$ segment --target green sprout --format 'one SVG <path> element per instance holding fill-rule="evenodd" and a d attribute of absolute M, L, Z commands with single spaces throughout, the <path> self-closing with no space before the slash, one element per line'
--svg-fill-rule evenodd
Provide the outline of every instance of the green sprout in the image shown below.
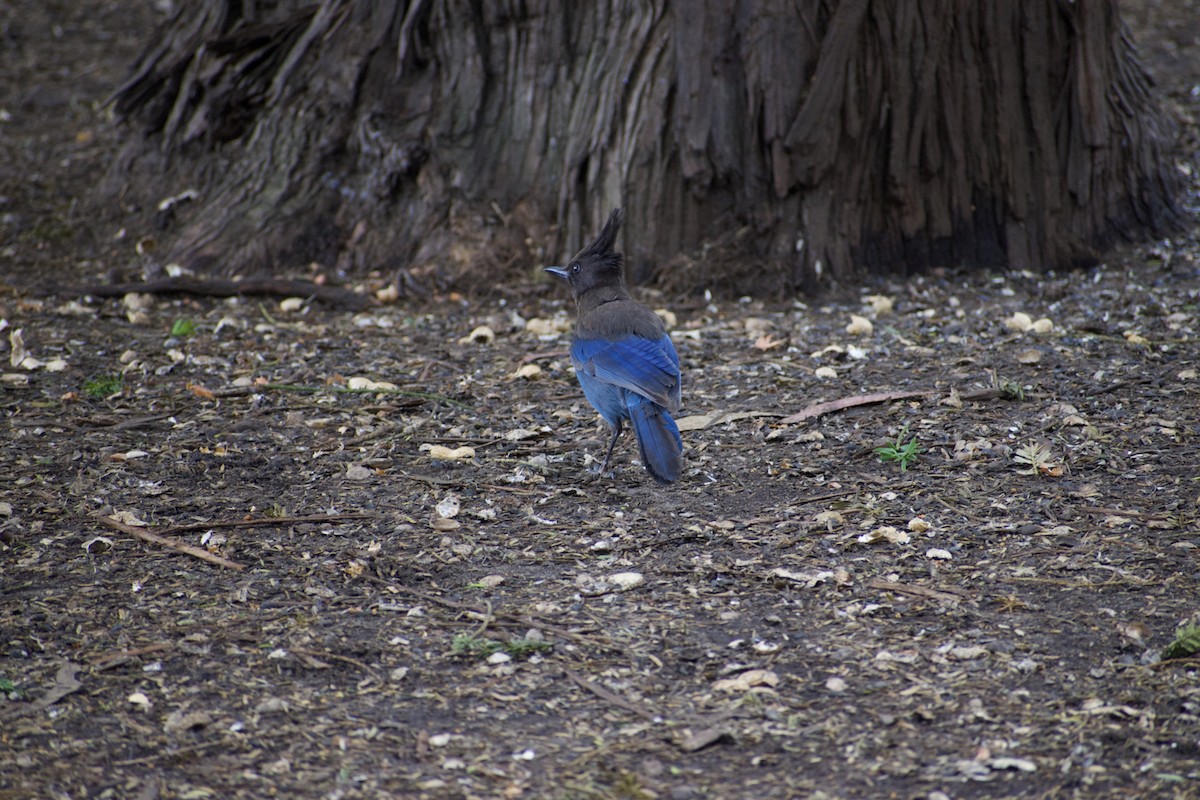
<path fill-rule="evenodd" d="M 551 644 L 541 639 L 516 638 L 510 641 L 503 646 L 504 651 L 514 658 L 521 658 L 532 654 L 538 652 L 546 651 L 552 648 Z"/>
<path fill-rule="evenodd" d="M 106 399 L 120 392 L 123 388 L 123 377 L 117 373 L 113 375 L 102 375 L 94 377 L 84 383 L 83 390 L 86 395 L 95 399 Z"/>
<path fill-rule="evenodd" d="M 879 456 L 881 462 L 898 462 L 901 472 L 905 472 L 910 465 L 916 462 L 918 454 L 925 451 L 919 445 L 915 437 L 911 440 L 905 441 L 908 434 L 908 427 L 906 424 L 898 434 L 894 443 L 888 445 L 875 448 L 874 452 Z"/>
<path fill-rule="evenodd" d="M 171 328 L 171 336 L 180 338 L 189 336 L 196 331 L 196 324 L 192 319 L 176 319 Z"/>
<path fill-rule="evenodd" d="M 491 639 L 475 634 L 459 634 L 454 637 L 451 647 L 451 655 L 457 656 L 485 658 L 497 652 L 503 651 L 514 658 L 523 658 L 533 653 L 551 649 L 552 645 L 544 640 L 523 638 L 513 639 L 506 643 Z"/>
<path fill-rule="evenodd" d="M 1010 379 L 1001 378 L 997 387 L 1005 398 L 1019 402 L 1024 402 L 1026 398 L 1025 388 L 1018 383 Z"/>
<path fill-rule="evenodd" d="M 1181 658 L 1190 658 L 1200 653 L 1200 626 L 1195 623 L 1190 623 L 1180 627 L 1176 631 L 1174 640 L 1163 650 L 1162 660 Z"/>
<path fill-rule="evenodd" d="M 458 634 L 452 639 L 451 654 L 457 656 L 464 656 L 487 657 L 503 648 L 501 643 L 495 640 L 472 634 Z"/>

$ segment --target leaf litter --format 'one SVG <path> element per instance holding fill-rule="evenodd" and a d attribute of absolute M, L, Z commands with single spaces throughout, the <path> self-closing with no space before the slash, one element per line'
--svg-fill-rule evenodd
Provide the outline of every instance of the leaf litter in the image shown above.
<path fill-rule="evenodd" d="M 1177 745 L 1199 728 L 1193 666 L 1158 667 L 1178 627 L 1196 618 L 1194 455 L 1197 313 L 1155 332 L 1158 348 L 1131 354 L 1126 338 L 1088 332 L 1095 300 L 1125 273 L 1101 270 L 1054 309 L 1072 359 L 1023 363 L 994 306 L 1036 301 L 1021 282 L 964 278 L 950 287 L 918 278 L 876 293 L 898 297 L 886 324 L 865 336 L 873 357 L 838 361 L 839 386 L 812 376 L 813 354 L 847 343 L 846 306 L 708 306 L 677 314 L 685 376 L 686 477 L 666 490 L 646 480 L 628 435 L 619 443 L 613 475 L 588 472 L 608 438 L 573 381 L 562 329 L 535 336 L 482 303 L 420 309 L 382 305 L 371 314 L 390 323 L 365 327 L 316 306 L 304 309 L 312 326 L 256 332 L 256 303 L 160 300 L 139 307 L 145 324 L 111 326 L 118 300 L 92 302 L 91 348 L 74 348 L 68 372 L 36 371 L 7 405 L 13 484 L 2 489 L 6 587 L 41 619 L 8 611 L 9 646 L 0 675 L 20 683 L 11 709 L 50 691 L 60 658 L 73 658 L 83 689 L 54 699 L 55 719 L 26 713 L 11 723 L 31 766 L 42 764 L 36 731 L 51 725 L 64 742 L 106 741 L 152 718 L 151 733 L 105 768 L 119 775 L 147 763 L 167 765 L 180 745 L 200 748 L 170 779 L 231 795 L 250 792 L 245 770 L 267 770 L 297 796 L 319 796 L 346 767 L 363 777 L 349 797 L 384 792 L 439 798 L 451 785 L 532 798 L 565 781 L 611 788 L 617 773 L 654 792 L 815 792 L 823 785 L 960 796 L 999 782 L 1010 795 L 1073 785 L 1161 788 L 1195 771 Z M 6 312 L 28 348 L 66 341 L 80 316 Z M 1195 304 L 1198 278 L 1167 275 L 1125 303 Z M 880 462 L 872 449 L 906 426 L 922 455 L 903 473 Z M 79 375 L 120 372 L 122 393 L 97 399 L 78 392 Z M 531 319 L 558 319 L 562 301 L 531 286 L 521 313 Z M 744 313 L 768 322 L 781 347 L 747 346 Z M 238 710 L 265 692 L 290 709 L 270 721 Z M 199 327 L 182 345 L 162 339 L 184 304 Z M 1079 713 L 1079 691 L 1126 711 Z M 1029 388 L 1023 402 L 995 389 L 1001 376 Z M 538 380 L 511 379 L 528 356 L 538 356 Z M 784 762 L 802 753 L 804 771 L 747 766 Z M 487 327 L 495 338 L 460 343 L 461 332 Z M 84 785 L 90 771 L 61 771 L 63 785 Z M 266 752 L 242 741 L 271 731 Z M 288 741 L 317 741 L 300 757 Z M 206 769 L 218 757 L 243 770 Z"/>
<path fill-rule="evenodd" d="M 1200 738 L 1197 435 L 1200 430 L 1200 285 L 1194 237 L 1125 252 L 1086 274 L 935 276 L 873 282 L 854 295 L 786 305 L 665 298 L 684 368 L 685 477 L 665 490 L 646 479 L 627 431 L 608 477 L 589 473 L 609 435 L 578 391 L 566 352 L 572 311 L 550 284 L 511 288 L 500 301 L 445 298 L 420 308 L 401 304 L 382 274 L 357 287 L 382 303 L 356 316 L 307 303 L 149 295 L 42 299 L 18 277 L 0 302 L 6 480 L 0 486 L 2 768 L 14 796 L 81 796 L 101 784 L 138 796 L 432 797 L 1187 796 L 1200 782 L 1196 744 Z M 904 473 L 880 463 L 873 449 L 905 427 L 922 451 Z M 74 258 L 55 269 L 94 271 Z"/>

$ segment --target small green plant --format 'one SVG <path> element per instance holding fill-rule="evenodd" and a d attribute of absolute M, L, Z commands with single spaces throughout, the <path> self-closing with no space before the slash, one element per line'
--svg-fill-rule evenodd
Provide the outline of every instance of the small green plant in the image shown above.
<path fill-rule="evenodd" d="M 193 320 L 187 319 L 176 319 L 172 326 L 171 331 L 171 337 L 183 338 L 191 335 L 196 329 L 196 324 Z"/>
<path fill-rule="evenodd" d="M 1005 378 L 999 380 L 997 388 L 1005 398 L 1019 402 L 1023 402 L 1027 399 L 1024 387 L 1012 380 Z"/>
<path fill-rule="evenodd" d="M 905 472 L 910 465 L 915 463 L 919 454 L 925 451 L 919 445 L 915 437 L 905 442 L 908 434 L 908 428 L 906 424 L 901 430 L 892 444 L 875 448 L 874 452 L 879 456 L 881 462 L 897 462 L 901 472 Z"/>
<path fill-rule="evenodd" d="M 536 639 L 519 638 L 511 640 L 503 646 L 504 651 L 514 658 L 523 658 L 535 653 L 550 650 L 553 646 L 544 640 Z"/>
<path fill-rule="evenodd" d="M 117 373 L 113 375 L 102 375 L 94 377 L 84 383 L 83 390 L 86 395 L 95 399 L 105 399 L 120 392 L 123 388 L 123 377 Z"/>
<path fill-rule="evenodd" d="M 502 649 L 501 642 L 473 634 L 457 634 L 452 641 L 451 654 L 457 656 L 463 656 L 486 657 Z"/>
<path fill-rule="evenodd" d="M 1190 658 L 1200 653 L 1200 624 L 1190 623 L 1179 627 L 1176 631 L 1174 640 L 1163 650 L 1162 660 L 1181 658 Z"/>
<path fill-rule="evenodd" d="M 451 654 L 455 656 L 485 658 L 497 652 L 504 652 L 514 658 L 525 658 L 533 653 L 552 649 L 552 644 L 539 639 L 518 638 L 505 643 L 475 634 L 459 634 L 452 639 Z"/>
<path fill-rule="evenodd" d="M 10 679 L 4 678 L 0 678 L 0 694 L 11 694 L 16 690 L 16 686 Z"/>

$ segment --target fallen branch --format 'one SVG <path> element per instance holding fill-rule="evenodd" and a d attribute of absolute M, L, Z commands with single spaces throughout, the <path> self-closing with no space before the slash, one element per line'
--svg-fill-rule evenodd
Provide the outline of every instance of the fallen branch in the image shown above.
<path fill-rule="evenodd" d="M 572 670 L 566 669 L 566 675 L 579 686 L 611 704 L 631 712 L 653 723 L 660 724 L 665 721 L 662 716 L 655 714 L 647 709 L 632 702 L 619 695 L 588 680 Z"/>
<path fill-rule="evenodd" d="M 160 535 L 173 534 L 221 528 L 268 527 L 276 527 L 285 525 L 376 518 L 377 514 L 366 512 L 352 512 L 342 514 L 290 516 L 202 522 L 171 526 L 160 530 Z"/>
<path fill-rule="evenodd" d="M 134 526 L 127 525 L 107 516 L 97 515 L 97 519 L 104 524 L 121 532 L 134 537 L 145 542 L 181 552 L 216 565 L 240 571 L 244 569 L 244 565 L 214 554 L 204 549 L 185 544 L 139 528 Z"/>
<path fill-rule="evenodd" d="M 947 587 L 940 589 L 933 589 L 913 584 L 897 583 L 878 578 L 870 580 L 866 585 L 868 588 L 889 591 L 955 604 L 964 600 L 970 600 L 971 596 L 968 591 L 952 587 Z"/>
<path fill-rule="evenodd" d="M 193 276 L 180 276 L 138 283 L 103 284 L 67 289 L 70 294 L 103 297 L 121 297 L 130 293 L 166 294 L 177 293 L 214 297 L 226 297 L 246 295 L 311 298 L 336 308 L 357 311 L 374 304 L 373 299 L 348 289 L 321 285 L 308 281 L 262 277 L 251 277 L 239 279 L 213 278 L 201 278 Z"/>
<path fill-rule="evenodd" d="M 101 671 L 125 663 L 133 658 L 172 649 L 174 645 L 169 642 L 160 642 L 138 648 L 111 652 L 91 659 L 92 666 L 95 671 Z"/>
<path fill-rule="evenodd" d="M 323 653 L 303 648 L 285 647 L 289 652 L 311 659 L 306 665 L 314 669 L 322 669 L 329 668 L 329 664 L 323 664 L 320 659 L 336 660 L 356 667 L 367 673 L 378 680 L 379 676 L 378 672 L 366 664 L 356 659 L 338 654 L 329 652 Z"/>
<path fill-rule="evenodd" d="M 792 424 L 837 411 L 858 406 L 876 404 L 918 397 L 931 397 L 942 393 L 935 390 L 925 390 L 921 391 L 903 391 L 875 393 L 849 397 L 811 405 L 801 411 L 780 420 L 781 424 Z M 976 401 L 997 399 L 1009 396 L 1001 389 L 989 388 L 966 392 L 960 395 L 958 399 Z"/>
<path fill-rule="evenodd" d="M 395 472 L 398 477 L 414 481 L 440 486 L 449 486 L 465 488 L 481 488 L 518 494 L 535 495 L 540 493 L 537 491 L 514 486 L 507 486 L 495 484 L 482 484 L 476 483 L 467 478 L 459 479 L 454 479 L 401 472 Z"/>
<path fill-rule="evenodd" d="M 938 391 L 921 391 L 885 392 L 849 397 L 811 405 L 797 413 L 786 417 L 781 420 L 781 424 L 792 424 L 844 409 L 865 405 L 876 404 L 917 397 L 926 397 L 938 394 Z"/>

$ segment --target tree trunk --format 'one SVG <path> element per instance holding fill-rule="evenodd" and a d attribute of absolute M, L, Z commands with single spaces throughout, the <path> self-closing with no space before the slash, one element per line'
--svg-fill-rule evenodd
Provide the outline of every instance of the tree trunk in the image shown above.
<path fill-rule="evenodd" d="M 1172 227 L 1178 178 L 1168 155 L 1174 130 L 1154 100 L 1112 0 L 980 3 L 939 0 L 598 0 L 588 3 L 488 0 L 196 0 L 181 7 L 116 94 L 118 114 L 143 123 L 110 174 L 109 189 L 142 206 L 194 187 L 199 201 L 179 209 L 166 257 L 199 269 L 245 272 L 288 270 L 314 262 L 348 271 L 402 269 L 421 283 L 488 287 L 573 251 L 617 204 L 627 208 L 624 246 L 634 282 L 656 278 L 677 289 L 709 287 L 739 294 L 802 289 L 871 272 L 907 273 L 937 267 L 1045 269 L 1093 262 L 1109 245 Z"/>

